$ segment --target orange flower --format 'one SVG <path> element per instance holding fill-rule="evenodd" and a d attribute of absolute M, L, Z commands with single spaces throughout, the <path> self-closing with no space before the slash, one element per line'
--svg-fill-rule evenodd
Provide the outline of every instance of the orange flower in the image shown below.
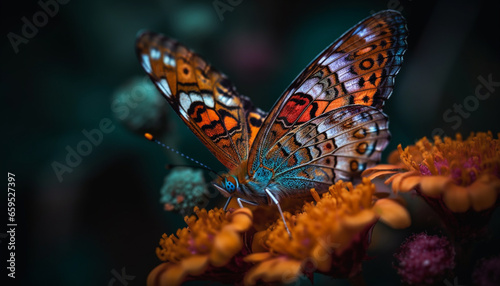
<path fill-rule="evenodd" d="M 342 277 L 354 275 L 359 271 L 361 260 L 364 256 L 368 241 L 368 236 L 371 232 L 372 227 L 379 218 L 394 227 L 403 228 L 409 226 L 410 222 L 409 215 L 405 209 L 395 202 L 389 199 L 376 200 L 375 195 L 375 185 L 365 178 L 362 183 L 354 187 L 350 182 L 346 183 L 340 181 L 330 187 L 329 192 L 320 197 L 314 189 L 310 191 L 317 203 L 305 203 L 302 212 L 295 215 L 285 212 L 285 217 L 291 233 L 291 238 L 287 232 L 282 221 L 279 220 L 267 230 L 254 234 L 253 251 L 266 251 L 249 255 L 244 260 L 256 264 L 246 275 L 244 281 L 245 285 L 254 285 L 260 281 L 290 283 L 297 279 L 300 274 L 312 275 L 316 271 Z"/>
<path fill-rule="evenodd" d="M 392 175 L 385 183 L 391 183 L 394 191 L 406 192 L 416 189 L 424 196 L 435 199 L 441 199 L 449 210 L 456 213 L 465 212 L 471 208 L 477 212 L 487 210 L 497 205 L 498 195 L 500 191 L 500 141 L 493 138 L 491 132 L 485 133 L 480 132 L 476 134 L 471 134 L 466 141 L 458 133 L 455 140 L 445 136 L 444 140 L 436 136 L 433 144 L 425 137 L 415 144 L 404 149 L 399 145 L 397 150 L 399 157 L 395 152 L 389 157 L 393 164 L 389 165 L 379 165 L 365 171 L 363 175 L 368 175 L 371 179 L 384 175 Z"/>
<path fill-rule="evenodd" d="M 175 235 L 168 236 L 164 234 L 156 251 L 158 258 L 165 262 L 153 269 L 149 275 L 147 281 L 147 286 L 158 285 L 179 285 L 189 276 L 198 276 L 204 273 L 209 269 L 213 272 L 217 272 L 217 268 L 226 267 L 225 272 L 234 272 L 232 276 L 241 276 L 236 269 L 232 269 L 227 265 L 233 262 L 240 265 L 244 263 L 241 259 L 237 259 L 238 254 L 244 256 L 242 234 L 252 226 L 252 212 L 246 208 L 241 208 L 229 213 L 217 208 L 209 211 L 195 207 L 196 216 L 185 217 L 188 228 L 179 229 Z"/>

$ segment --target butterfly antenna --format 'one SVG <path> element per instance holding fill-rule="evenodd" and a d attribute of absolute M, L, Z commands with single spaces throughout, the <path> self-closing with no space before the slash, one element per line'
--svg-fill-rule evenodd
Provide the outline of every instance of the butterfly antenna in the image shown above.
<path fill-rule="evenodd" d="M 221 178 L 222 180 L 223 178 L 223 177 L 211 169 L 204 166 L 202 165 L 204 164 L 198 163 L 203 166 L 199 166 L 186 165 L 176 164 L 167 164 L 166 167 L 167 170 L 170 170 L 177 167 L 185 167 L 197 169 L 202 169 L 208 171 Z M 188 158 L 192 160 L 194 159 L 192 159 L 186 156 Z"/>
<path fill-rule="evenodd" d="M 166 145 L 153 137 L 153 135 L 149 133 L 145 133 L 144 135 L 148 140 L 156 143 L 170 151 L 174 152 L 179 155 L 187 159 L 188 159 L 197 164 L 201 166 L 197 166 L 179 165 L 170 165 L 172 164 L 167 165 L 167 169 L 170 169 L 174 167 L 182 166 L 194 168 L 201 168 L 209 171 L 218 176 L 222 178 L 219 174 L 209 167 L 198 161 L 167 145 Z"/>

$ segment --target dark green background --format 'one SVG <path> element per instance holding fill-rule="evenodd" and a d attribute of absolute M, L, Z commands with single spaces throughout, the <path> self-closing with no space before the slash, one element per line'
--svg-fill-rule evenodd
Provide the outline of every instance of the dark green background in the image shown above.
<path fill-rule="evenodd" d="M 66 5 L 60 5 L 58 13 L 26 44 L 21 44 L 16 55 L 6 35 L 11 32 L 21 35 L 22 17 L 30 18 L 42 8 L 34 1 L 2 1 L 3 40 L 1 56 L 2 126 L 2 165 L 4 172 L 16 173 L 17 184 L 17 281 L 27 285 L 107 285 L 113 277 L 111 271 L 125 268 L 127 274 L 137 276 L 129 285 L 143 285 L 148 273 L 158 262 L 154 250 L 162 233 L 170 233 L 183 224 L 181 216 L 164 212 L 159 201 L 159 193 L 169 160 L 161 149 L 124 128 L 113 116 L 110 106 L 112 93 L 133 77 L 144 76 L 134 52 L 135 34 L 144 28 L 170 35 L 194 49 L 231 78 L 240 92 L 250 97 L 257 106 L 267 111 L 298 73 L 321 51 L 349 28 L 374 12 L 390 8 L 401 10 L 409 23 L 409 48 L 392 97 L 384 110 L 391 119 L 392 140 L 388 150 L 392 150 L 400 143 L 407 145 L 439 128 L 450 134 L 489 130 L 499 132 L 499 87 L 456 129 L 443 119 L 444 112 L 474 93 L 480 76 L 500 81 L 499 57 L 500 37 L 499 5 L 489 1 L 257 1 L 245 0 L 220 21 L 211 1 L 92 1 L 70 0 Z M 411 210 L 416 224 L 410 230 L 386 232 L 386 227 L 377 225 L 378 244 L 370 253 L 373 259 L 365 263 L 365 276 L 370 285 L 398 284 L 398 278 L 391 266 L 391 255 L 403 238 L 413 231 L 419 231 L 435 219 L 429 211 L 415 208 Z M 72 172 L 63 175 L 63 182 L 58 181 L 51 165 L 55 161 L 64 163 L 67 145 L 74 147 L 83 139 L 82 130 L 97 128 L 102 118 L 111 118 L 116 127 Z M 217 170 L 224 169 L 177 118 L 171 117 L 180 141 L 177 148 Z M 490 255 L 499 252 L 499 247 L 487 244 L 484 251 Z M 254 52 L 257 61 L 244 62 L 245 54 Z M 318 275 L 319 282 L 332 281 Z M 335 280 L 340 286 L 346 281 Z M 2 254 L 6 250 L 2 241 Z"/>

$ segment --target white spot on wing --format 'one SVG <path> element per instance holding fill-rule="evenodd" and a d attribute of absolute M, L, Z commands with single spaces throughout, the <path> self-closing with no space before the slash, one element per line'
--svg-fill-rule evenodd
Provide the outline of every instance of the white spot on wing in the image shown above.
<path fill-rule="evenodd" d="M 187 119 L 189 119 L 189 117 L 186 111 L 183 110 L 185 109 L 180 109 L 180 112 L 183 117 Z"/>
<path fill-rule="evenodd" d="M 359 31 L 357 31 L 353 34 L 356 34 L 361 37 L 365 37 L 370 31 L 371 33 L 371 29 L 365 27 L 361 30 L 359 30 L 359 29 L 363 27 L 359 27 L 358 29 Z"/>
<path fill-rule="evenodd" d="M 172 94 L 167 81 L 165 80 L 167 79 L 161 79 L 158 85 L 162 92 L 168 97 L 170 97 Z"/>
<path fill-rule="evenodd" d="M 326 56 L 322 56 L 320 60 L 319 59 L 318 64 L 322 64 L 326 58 Z"/>
<path fill-rule="evenodd" d="M 203 99 L 206 105 L 210 108 L 214 108 L 214 101 L 213 96 L 207 94 L 203 94 Z"/>
<path fill-rule="evenodd" d="M 344 85 L 347 91 L 350 93 L 354 92 L 359 90 L 358 82 L 357 78 L 353 80 L 353 76 L 349 71 L 349 67 L 347 67 L 337 72 L 337 74 L 340 82 L 344 82 Z"/>
<path fill-rule="evenodd" d="M 235 107 L 240 105 L 233 99 L 234 98 L 222 96 L 218 98 L 219 101 L 225 105 L 231 107 Z"/>
<path fill-rule="evenodd" d="M 300 93 L 299 92 L 303 93 L 307 93 L 319 80 L 318 78 L 311 78 L 307 80 L 300 86 L 296 93 Z"/>
<path fill-rule="evenodd" d="M 315 98 L 321 95 L 323 89 L 323 85 L 321 84 L 317 84 L 313 86 L 309 94 Z"/>
<path fill-rule="evenodd" d="M 376 36 L 376 34 L 371 34 L 367 36 L 366 35 L 365 41 L 368 42 L 373 40 Z"/>
<path fill-rule="evenodd" d="M 320 63 L 324 66 L 330 65 L 333 62 L 341 57 L 342 53 L 334 53 L 332 54 L 325 59 L 323 63 Z"/>
<path fill-rule="evenodd" d="M 151 73 L 151 67 L 148 55 L 144 54 L 142 56 L 142 65 L 144 69 L 147 73 Z"/>
<path fill-rule="evenodd" d="M 193 92 L 192 91 L 189 95 L 190 97 L 192 102 L 198 101 L 199 102 L 203 102 L 203 100 L 200 94 Z"/>
<path fill-rule="evenodd" d="M 346 89 L 349 93 L 352 93 L 358 91 L 359 89 L 357 81 L 351 80 L 352 81 L 348 81 L 344 82 L 344 85 Z"/>
<path fill-rule="evenodd" d="M 168 55 L 164 55 L 163 60 L 163 61 L 165 65 L 175 67 L 176 65 L 175 59 L 172 57 Z"/>
<path fill-rule="evenodd" d="M 329 66 L 330 71 L 335 72 L 345 67 L 348 67 L 351 63 L 346 61 L 345 59 L 335 59 L 328 63 L 328 68 Z M 325 64 L 326 66 L 326 63 Z"/>
<path fill-rule="evenodd" d="M 182 92 L 181 91 L 179 98 L 180 104 L 182 108 L 180 109 L 187 111 L 189 108 L 191 104 L 191 100 L 189 96 L 186 93 Z"/>
<path fill-rule="evenodd" d="M 375 133 L 377 132 L 377 128 L 373 125 L 372 125 L 368 127 L 368 133 Z"/>
<path fill-rule="evenodd" d="M 152 49 L 150 52 L 150 55 L 152 59 L 157 60 L 160 56 L 161 52 L 156 49 Z"/>

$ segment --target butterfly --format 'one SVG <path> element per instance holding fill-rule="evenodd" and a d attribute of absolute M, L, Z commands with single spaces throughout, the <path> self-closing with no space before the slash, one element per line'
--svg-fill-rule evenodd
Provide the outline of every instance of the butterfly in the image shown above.
<path fill-rule="evenodd" d="M 407 34 L 406 21 L 399 12 L 388 10 L 370 16 L 353 27 L 316 57 L 296 78 L 268 113 L 254 106 L 248 98 L 238 93 L 225 74 L 218 71 L 197 54 L 175 40 L 160 34 L 145 31 L 137 37 L 136 52 L 143 68 L 179 116 L 219 161 L 227 167 L 228 171 L 212 184 L 228 199 L 225 208 L 232 197 L 236 197 L 240 206 L 242 202 L 253 204 L 276 204 L 283 218 L 279 203 L 282 198 L 309 196 L 311 187 L 320 193 L 339 180 L 354 180 L 363 171 L 380 161 L 381 153 L 389 142 L 388 117 L 380 110 L 393 91 L 395 75 L 399 72 L 407 46 Z"/>

